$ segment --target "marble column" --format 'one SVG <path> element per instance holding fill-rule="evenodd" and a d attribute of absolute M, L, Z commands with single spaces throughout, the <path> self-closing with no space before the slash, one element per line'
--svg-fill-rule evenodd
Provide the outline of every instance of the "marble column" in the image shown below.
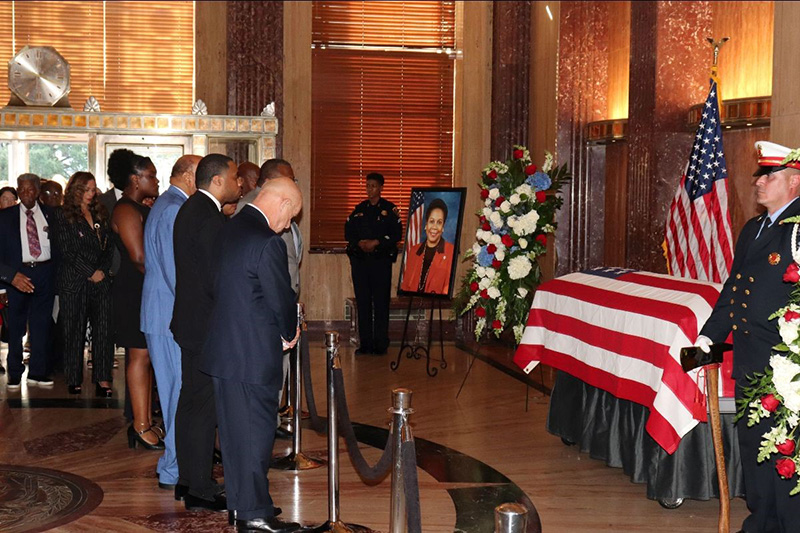
<path fill-rule="evenodd" d="M 588 267 L 602 261 L 602 249 L 604 209 L 604 151 L 586 148 L 586 124 L 607 118 L 607 93 L 609 32 L 614 30 L 610 27 L 608 3 L 602 2 L 573 2 L 560 2 L 559 62 L 558 67 L 556 157 L 560 164 L 567 163 L 574 179 L 563 189 L 564 205 L 557 216 L 558 227 L 557 234 L 558 275 Z"/>
<path fill-rule="evenodd" d="M 525 145 L 528 138 L 528 120 L 530 104 L 530 94 L 528 86 L 531 69 L 531 2 L 528 0 L 516 2 L 493 2 L 492 102 L 491 137 L 492 141 L 491 154 L 492 159 L 506 160 L 510 155 L 513 144 Z"/>
<path fill-rule="evenodd" d="M 800 129 L 797 125 L 800 121 L 800 63 L 800 32 L 797 28 L 797 22 L 800 18 L 800 2 L 775 2 L 775 8 L 773 77 L 771 139 L 775 142 L 794 148 L 800 146 Z"/>
<path fill-rule="evenodd" d="M 633 2 L 631 8 L 631 45 L 628 153 L 626 266 L 656 272 L 666 272 L 666 265 L 661 246 L 668 209 L 688 157 L 693 134 L 686 126 L 687 109 L 692 105 L 703 101 L 708 91 L 709 61 L 705 39 L 711 32 L 711 2 Z"/>
<path fill-rule="evenodd" d="M 277 138 L 277 155 L 282 155 L 283 106 L 283 24 L 284 6 L 282 1 L 251 2 L 247 1 L 228 1 L 227 6 L 227 114 L 232 115 L 259 116 L 266 104 L 275 102 L 277 110 L 276 114 L 280 125 Z"/>

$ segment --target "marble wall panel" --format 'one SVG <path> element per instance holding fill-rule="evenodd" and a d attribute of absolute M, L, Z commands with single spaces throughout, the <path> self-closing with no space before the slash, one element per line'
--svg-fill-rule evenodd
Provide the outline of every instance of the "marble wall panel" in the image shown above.
<path fill-rule="evenodd" d="M 709 2 L 633 2 L 631 9 L 631 46 L 629 126 L 627 258 L 625 266 L 664 273 L 667 267 L 661 249 L 667 212 L 688 156 L 693 133 L 686 128 L 686 111 L 691 105 L 703 101 L 708 90 L 709 64 L 708 54 L 698 53 L 711 31 L 711 7 Z"/>
<path fill-rule="evenodd" d="M 279 124 L 283 125 L 283 2 L 277 1 L 250 2 L 245 1 L 228 1 L 227 6 L 227 115 L 259 116 L 266 105 L 274 101 L 276 105 L 276 113 Z M 277 140 L 277 152 L 280 157 L 282 145 L 282 128 L 279 128 Z"/>
<path fill-rule="evenodd" d="M 509 158 L 513 144 L 525 145 L 528 138 L 528 121 L 530 109 L 530 92 L 528 86 L 531 70 L 531 2 L 527 0 L 516 2 L 493 2 L 492 106 L 492 159 L 505 160 Z"/>
<path fill-rule="evenodd" d="M 586 124 L 603 119 L 607 116 L 607 95 L 609 28 L 608 5 L 603 2 L 561 2 L 558 68 L 556 154 L 559 163 L 567 163 L 575 176 L 564 192 L 564 205 L 557 218 L 559 225 L 557 235 L 558 275 L 587 267 L 596 255 L 590 248 L 590 243 L 597 241 L 597 236 L 602 234 L 602 223 L 591 218 L 598 208 L 592 203 L 604 201 L 592 195 L 593 175 L 588 152 L 585 147 Z"/>

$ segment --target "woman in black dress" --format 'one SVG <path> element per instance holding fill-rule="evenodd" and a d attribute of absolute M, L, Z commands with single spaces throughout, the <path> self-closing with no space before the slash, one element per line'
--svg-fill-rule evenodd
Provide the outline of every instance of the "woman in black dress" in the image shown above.
<path fill-rule="evenodd" d="M 114 186 L 124 192 L 114 208 L 111 223 L 114 239 L 121 256 L 121 263 L 113 285 L 114 320 L 116 345 L 126 348 L 126 377 L 133 416 L 133 424 L 128 430 L 129 447 L 135 447 L 137 443 L 148 449 L 163 449 L 164 445 L 158 433 L 153 427 L 151 416 L 152 371 L 145 338 L 140 329 L 140 312 L 144 274 L 144 246 L 143 242 L 144 226 L 150 208 L 143 204 L 144 199 L 158 196 L 158 183 L 155 166 L 149 158 L 140 156 L 127 149 L 117 149 L 109 157 L 108 174 Z"/>
<path fill-rule="evenodd" d="M 114 245 L 111 239 L 107 212 L 97 201 L 96 180 L 90 172 L 77 172 L 70 179 L 67 185 L 63 208 L 56 210 L 55 236 L 60 255 L 57 283 L 59 298 L 59 319 L 64 347 L 64 372 L 70 394 L 80 394 L 83 377 L 83 359 L 87 318 L 92 327 L 93 380 L 96 385 L 96 395 L 102 397 L 112 397 L 111 385 L 114 349 L 111 320 L 111 284 L 109 275 Z"/>

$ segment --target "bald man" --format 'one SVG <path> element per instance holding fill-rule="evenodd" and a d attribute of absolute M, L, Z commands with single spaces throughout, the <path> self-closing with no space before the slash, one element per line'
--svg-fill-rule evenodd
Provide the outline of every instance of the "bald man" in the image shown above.
<path fill-rule="evenodd" d="M 181 352 L 169 328 L 175 299 L 175 262 L 173 250 L 173 228 L 178 211 L 185 201 L 196 191 L 195 172 L 201 157 L 194 155 L 184 155 L 174 164 L 170 178 L 170 186 L 165 193 L 159 196 L 151 210 L 145 228 L 144 240 L 145 254 L 145 272 L 140 319 L 140 327 L 146 338 L 158 388 L 165 429 L 165 451 L 158 463 L 159 487 L 181 493 L 183 489 L 177 488 L 178 470 L 174 436 L 174 421 L 181 384 Z"/>
<path fill-rule="evenodd" d="M 250 203 L 220 231 L 217 241 L 219 248 L 210 330 L 202 353 L 200 370 L 212 376 L 225 474 L 228 509 L 235 512 L 238 532 L 264 531 L 287 532 L 300 530 L 299 524 L 279 521 L 269 491 L 268 472 L 275 435 L 279 392 L 282 385 L 282 362 L 284 350 L 293 348 L 299 336 L 296 320 L 296 299 L 288 273 L 286 246 L 280 235 L 302 209 L 302 196 L 295 182 L 287 177 L 266 181 L 256 198 Z"/>
<path fill-rule="evenodd" d="M 260 171 L 259 167 L 254 163 L 248 161 L 241 163 L 238 167 L 238 175 L 242 182 L 242 196 L 246 195 L 258 186 Z"/>

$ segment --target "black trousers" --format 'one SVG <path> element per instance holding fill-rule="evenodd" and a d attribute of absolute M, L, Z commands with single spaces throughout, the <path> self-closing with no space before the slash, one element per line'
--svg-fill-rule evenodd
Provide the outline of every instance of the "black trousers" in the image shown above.
<path fill-rule="evenodd" d="M 267 386 L 244 383 L 213 377 L 225 474 L 225 487 L 229 510 L 236 510 L 238 518 L 244 520 L 274 516 L 274 506 L 269 491 L 268 473 L 277 425 L 278 390 Z"/>
<path fill-rule="evenodd" d="M 387 257 L 367 256 L 363 258 L 351 257 L 351 272 L 356 300 L 358 315 L 358 324 L 361 350 L 383 352 L 388 348 L 389 342 L 388 332 L 389 322 L 389 310 L 391 291 L 392 261 Z"/>
<path fill-rule="evenodd" d="M 23 350 L 22 339 L 28 329 L 30 334 L 31 352 L 29 363 L 29 376 L 45 376 L 51 371 L 50 363 L 52 316 L 54 300 L 54 270 L 52 260 L 32 267 L 23 265 L 19 271 L 30 278 L 35 288 L 34 293 L 23 293 L 12 287 L 8 288 L 8 351 L 7 360 L 9 376 L 17 378 L 21 377 L 25 369 L 22 362 Z"/>
<path fill-rule="evenodd" d="M 84 351 L 87 322 L 91 323 L 92 333 L 92 382 L 112 381 L 114 346 L 111 329 L 112 325 L 110 282 L 106 280 L 97 284 L 87 280 L 78 292 L 70 293 L 63 292 L 59 294 L 59 316 L 58 320 L 64 349 L 63 357 L 65 378 L 68 385 L 81 385 L 83 378 Z"/>
<path fill-rule="evenodd" d="M 746 503 L 751 514 L 743 521 L 742 530 L 749 533 L 794 533 L 800 530 L 800 501 L 797 496 L 789 496 L 789 492 L 796 484 L 796 479 L 783 480 L 778 474 L 775 468 L 776 456 L 772 456 L 769 460 L 758 464 L 757 457 L 762 435 L 772 428 L 772 418 L 763 419 L 760 423 L 752 427 L 747 427 L 746 417 L 739 420 L 736 425 L 740 450 Z M 740 387 L 748 385 L 745 379 L 737 380 L 736 397 L 740 399 Z"/>
<path fill-rule="evenodd" d="M 200 353 L 181 347 L 181 376 L 182 380 L 175 421 L 175 442 L 180 484 L 189 486 L 189 491 L 192 495 L 209 500 L 214 498 L 216 486 L 212 475 L 213 463 L 213 455 L 217 422 L 214 391 L 211 377 L 203 373 L 198 369 Z"/>

